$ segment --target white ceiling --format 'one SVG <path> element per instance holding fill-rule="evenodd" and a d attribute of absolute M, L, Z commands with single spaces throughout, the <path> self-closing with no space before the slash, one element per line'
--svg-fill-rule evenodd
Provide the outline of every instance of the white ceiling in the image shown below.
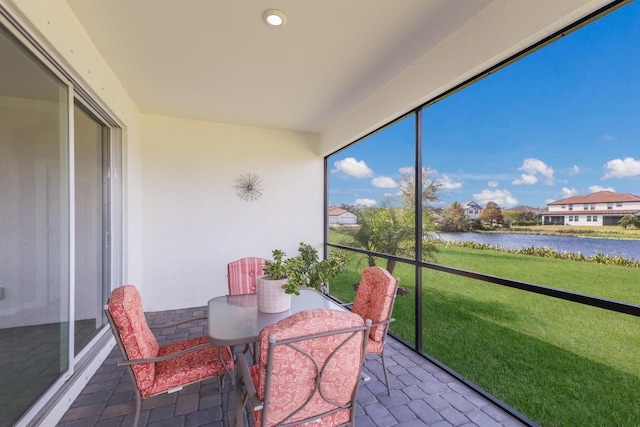
<path fill-rule="evenodd" d="M 314 133 L 319 133 L 347 114 L 443 40 L 451 35 L 494 0 L 193 0 L 66 0 L 141 112 L 146 113 Z M 280 9 L 288 16 L 286 26 L 271 29 L 261 19 L 262 11 L 272 8 Z"/>

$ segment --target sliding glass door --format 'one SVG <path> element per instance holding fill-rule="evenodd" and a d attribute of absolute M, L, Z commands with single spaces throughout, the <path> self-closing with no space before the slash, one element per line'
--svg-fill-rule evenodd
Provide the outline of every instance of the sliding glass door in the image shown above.
<path fill-rule="evenodd" d="M 34 415 L 74 372 L 75 368 L 98 342 L 105 325 L 102 309 L 114 281 L 119 283 L 121 275 L 121 187 L 119 129 L 94 100 L 80 94 L 67 74 L 43 57 L 21 35 L 2 26 L 0 22 L 0 172 L 0 342 L 0 427 L 11 426 Z"/>
<path fill-rule="evenodd" d="M 3 63 L 0 81 L 0 192 L 2 199 L 0 206 L 0 357 L 0 407 L 0 426 L 12 425 L 69 367 L 69 253 L 70 249 L 69 180 L 69 85 L 42 66 L 10 35 L 0 27 L 0 54 Z"/>

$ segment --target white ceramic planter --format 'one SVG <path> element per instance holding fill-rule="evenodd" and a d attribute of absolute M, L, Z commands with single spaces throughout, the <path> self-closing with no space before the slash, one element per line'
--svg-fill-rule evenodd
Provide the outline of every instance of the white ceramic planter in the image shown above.
<path fill-rule="evenodd" d="M 266 313 L 279 313 L 290 309 L 291 305 L 291 294 L 286 294 L 282 288 L 282 285 L 286 283 L 287 279 L 274 280 L 269 276 L 260 276 L 257 280 L 257 289 L 258 311 Z"/>

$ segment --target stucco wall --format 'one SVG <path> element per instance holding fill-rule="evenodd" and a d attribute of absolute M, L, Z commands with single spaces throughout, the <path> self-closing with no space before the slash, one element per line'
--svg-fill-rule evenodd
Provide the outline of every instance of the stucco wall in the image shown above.
<path fill-rule="evenodd" d="M 247 256 L 270 257 L 272 249 L 279 248 L 293 256 L 301 240 L 320 248 L 323 237 L 323 159 L 316 154 L 317 136 L 306 134 L 149 115 L 143 115 L 143 178 L 142 182 L 143 230 L 143 282 L 145 286 L 145 309 L 161 310 L 179 307 L 205 305 L 209 298 L 227 293 L 226 264 L 232 260 Z M 250 172 L 258 175 L 262 181 L 263 197 L 249 203 L 237 197 L 234 186 L 239 175 Z"/>

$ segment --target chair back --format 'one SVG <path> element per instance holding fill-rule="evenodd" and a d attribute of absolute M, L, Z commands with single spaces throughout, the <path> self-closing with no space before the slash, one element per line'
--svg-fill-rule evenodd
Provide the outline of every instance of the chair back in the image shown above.
<path fill-rule="evenodd" d="M 143 310 L 140 294 L 133 285 L 125 285 L 113 290 L 105 311 L 115 337 L 125 360 L 133 360 L 157 357 L 160 347 L 148 325 Z M 130 366 L 138 389 L 143 391 L 153 386 L 156 374 L 156 364 L 152 362 Z"/>
<path fill-rule="evenodd" d="M 263 275 L 263 269 L 267 260 L 262 258 L 254 257 L 247 257 L 232 262 L 228 264 L 228 279 L 229 295 L 248 294 L 256 293 L 257 289 L 257 278 Z"/>
<path fill-rule="evenodd" d="M 361 278 L 351 312 L 358 314 L 364 319 L 370 319 L 373 325 L 369 334 L 369 339 L 377 343 L 381 343 L 385 338 L 388 327 L 388 323 L 381 324 L 376 326 L 376 323 L 384 322 L 388 321 L 391 317 L 397 289 L 397 280 L 387 270 L 376 266 L 364 268 Z"/>
<path fill-rule="evenodd" d="M 357 389 L 363 364 L 364 350 L 370 322 L 364 322 L 360 316 L 346 311 L 327 309 L 316 309 L 297 313 L 264 328 L 260 334 L 260 355 L 257 367 L 257 395 L 264 403 L 263 409 L 256 417 L 256 427 L 284 426 L 309 422 L 319 426 L 331 426 L 354 423 Z"/>

